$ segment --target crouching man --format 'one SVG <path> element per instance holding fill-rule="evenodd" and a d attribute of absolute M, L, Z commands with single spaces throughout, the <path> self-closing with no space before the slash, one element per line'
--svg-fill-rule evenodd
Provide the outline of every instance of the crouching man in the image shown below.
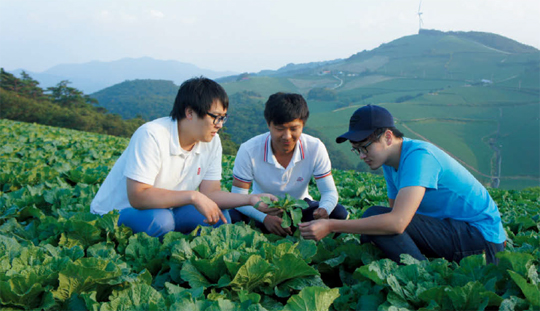
<path fill-rule="evenodd" d="M 304 126 L 309 116 L 309 111 L 306 102 L 302 96 L 297 94 L 276 93 L 270 96 L 265 105 L 264 115 L 270 132 L 253 137 L 241 145 L 237 154 L 233 170 L 233 183 L 232 192 L 236 193 L 247 194 L 252 186 L 252 193 L 269 193 L 279 197 L 283 197 L 288 194 L 297 199 L 304 199 L 311 206 L 303 211 L 302 221 L 333 218 L 338 219 L 347 219 L 348 213 L 345 208 L 338 203 L 338 195 L 331 172 L 331 163 L 325 146 L 319 139 L 303 133 Z M 233 221 L 248 221 L 252 217 L 263 231 L 283 236 L 292 234 L 291 228 L 282 228 L 281 210 L 260 206 L 257 210 L 251 204 L 229 212 Z M 308 186 L 312 176 L 315 178 L 321 197 L 321 201 L 314 201 L 308 192 Z"/>
<path fill-rule="evenodd" d="M 336 220 L 318 220 L 300 224 L 300 230 L 304 238 L 319 240 L 331 232 L 354 233 L 362 234 L 361 241 L 374 243 L 378 247 L 392 260 L 399 262 L 401 254 L 408 254 L 421 261 L 427 257 L 443 257 L 448 260 L 458 262 L 468 255 L 485 253 L 487 263 L 498 263 L 495 254 L 503 249 L 506 238 L 498 208 L 486 189 L 466 169 L 450 156 L 432 144 L 424 141 L 408 139 L 395 127 L 392 115 L 384 108 L 373 105 L 367 105 L 355 111 L 350 120 L 349 131 L 336 139 L 337 144 L 349 140 L 353 151 L 373 170 L 383 167 L 390 207 L 374 206 L 367 209 L 361 219 L 344 221 Z"/>
<path fill-rule="evenodd" d="M 91 212 L 102 215 L 116 209 L 121 213 L 118 222 L 132 228 L 134 232 L 145 232 L 151 236 L 159 237 L 170 231 L 190 232 L 200 225 L 217 226 L 230 222 L 228 212 L 224 209 L 258 203 L 261 195 L 265 195 L 275 200 L 275 196 L 263 194 L 251 195 L 237 194 L 221 191 L 222 153 L 221 142 L 217 133 L 227 120 L 228 97 L 224 89 L 214 81 L 202 77 L 188 80 L 181 85 L 169 117 L 160 118 L 142 125 L 133 135 L 127 148 L 117 161 L 101 186 L 91 204 Z"/>

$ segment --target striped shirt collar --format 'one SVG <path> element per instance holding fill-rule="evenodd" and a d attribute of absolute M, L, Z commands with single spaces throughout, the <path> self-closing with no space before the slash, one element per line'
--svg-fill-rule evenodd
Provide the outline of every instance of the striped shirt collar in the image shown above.
<path fill-rule="evenodd" d="M 263 160 L 268 163 L 275 164 L 273 153 L 271 145 L 271 136 L 269 133 L 265 139 L 263 154 Z M 304 145 L 302 141 L 302 135 L 301 135 L 296 144 L 293 156 L 291 160 L 295 163 L 299 162 L 305 158 L 305 149 Z"/>

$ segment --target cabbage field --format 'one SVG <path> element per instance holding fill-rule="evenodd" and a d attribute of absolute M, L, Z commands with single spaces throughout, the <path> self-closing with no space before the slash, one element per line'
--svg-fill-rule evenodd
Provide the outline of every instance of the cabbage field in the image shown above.
<path fill-rule="evenodd" d="M 401 266 L 383 257 L 374 246 L 360 244 L 358 235 L 345 234 L 328 237 L 318 242 L 304 240 L 296 234 L 286 238 L 263 234 L 251 225 L 226 225 L 216 229 L 201 228 L 188 235 L 173 232 L 160 239 L 134 233 L 128 228 L 117 225 L 118 213 L 110 213 L 100 217 L 89 212 L 90 202 L 110 169 L 128 143 L 126 139 L 5 120 L 0 121 L 0 308 L 4 310 L 36 309 L 43 310 L 403 310 L 540 310 L 540 188 L 531 188 L 520 191 L 490 190 L 502 213 L 508 240 L 506 251 L 498 254 L 500 265 L 486 265 L 484 257 L 479 255 L 466 258 L 459 263 L 436 259 L 421 262 L 407 256 L 402 257 Z M 370 174 L 335 170 L 333 174 L 340 194 L 340 203 L 347 207 L 353 218 L 358 218 L 369 206 L 385 204 L 385 184 L 382 177 Z M 230 190 L 233 158 L 224 157 L 222 187 Z M 316 188 L 311 189 L 317 198 Z"/>

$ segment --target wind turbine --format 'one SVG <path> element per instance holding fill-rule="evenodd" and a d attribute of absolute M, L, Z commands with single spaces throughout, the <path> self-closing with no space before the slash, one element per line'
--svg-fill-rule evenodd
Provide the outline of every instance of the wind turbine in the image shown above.
<path fill-rule="evenodd" d="M 419 33 L 422 28 L 423 22 L 421 15 L 424 14 L 421 11 L 421 5 L 422 1 L 421 0 L 419 6 L 418 10 L 418 14 L 417 12 L 419 19 Z"/>

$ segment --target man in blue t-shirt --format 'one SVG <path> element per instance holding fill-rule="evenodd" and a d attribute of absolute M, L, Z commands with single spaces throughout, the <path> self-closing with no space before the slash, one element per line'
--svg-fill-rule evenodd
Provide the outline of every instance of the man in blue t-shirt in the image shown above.
<path fill-rule="evenodd" d="M 503 250 L 506 238 L 498 208 L 486 189 L 466 169 L 450 156 L 432 144 L 427 142 L 405 138 L 401 132 L 395 128 L 392 115 L 384 108 L 372 104 L 357 109 L 350 119 L 349 131 L 336 139 L 337 144 L 349 140 L 355 153 L 374 171 L 382 166 L 388 189 L 389 207 L 373 206 L 366 210 L 361 219 L 351 220 L 333 220 L 323 219 L 300 224 L 301 234 L 306 238 L 319 240 L 331 232 L 354 233 L 362 234 L 361 241 L 374 243 L 392 260 L 399 262 L 401 254 L 408 254 L 420 260 L 430 257 L 441 257 L 458 262 L 468 255 L 485 253 L 487 263 L 498 263 L 494 253 Z"/>

